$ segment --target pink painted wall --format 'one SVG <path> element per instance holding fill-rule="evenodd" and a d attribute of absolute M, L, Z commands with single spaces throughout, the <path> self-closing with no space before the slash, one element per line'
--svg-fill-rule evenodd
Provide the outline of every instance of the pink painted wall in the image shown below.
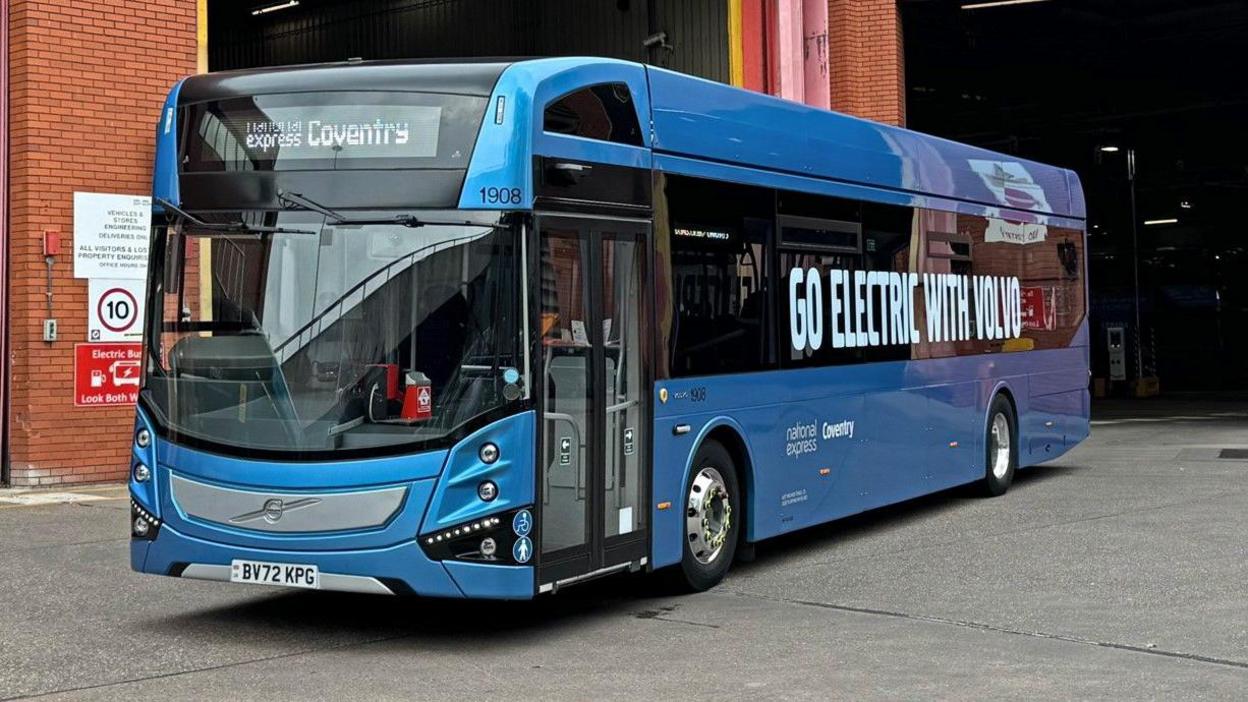
<path fill-rule="evenodd" d="M 828 40 L 829 34 L 828 22 L 829 16 L 827 0 L 804 0 L 802 7 L 803 48 L 804 102 L 809 105 L 826 109 L 830 108 L 830 86 Z"/>
<path fill-rule="evenodd" d="M 775 63 L 773 94 L 798 102 L 804 102 L 806 80 L 804 75 L 805 65 L 803 58 L 803 8 L 804 0 L 776 0 L 774 31 L 775 40 L 773 56 Z"/>

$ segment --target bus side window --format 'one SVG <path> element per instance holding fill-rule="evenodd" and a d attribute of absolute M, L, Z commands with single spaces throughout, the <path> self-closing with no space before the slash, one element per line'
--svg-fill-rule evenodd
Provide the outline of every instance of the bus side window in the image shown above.
<path fill-rule="evenodd" d="M 774 190 L 678 176 L 667 176 L 660 196 L 666 200 L 667 219 L 659 224 L 659 236 L 666 236 L 669 245 L 671 297 L 668 327 L 664 329 L 671 376 L 678 377 L 759 371 L 774 366 L 770 342 L 771 304 L 768 283 L 772 262 L 769 254 L 773 228 Z"/>
<path fill-rule="evenodd" d="M 766 306 L 766 291 L 761 282 L 765 264 L 765 226 L 745 226 L 738 230 L 717 229 L 696 225 L 677 224 L 673 229 L 672 256 L 673 289 L 675 294 L 675 317 L 673 333 L 673 371 L 676 376 L 749 371 L 758 369 L 765 355 L 764 329 Z"/>
<path fill-rule="evenodd" d="M 783 359 L 788 367 L 820 366 L 859 363 L 867 360 L 866 351 L 860 348 L 838 347 L 833 343 L 831 330 L 826 328 L 830 319 L 834 292 L 829 284 L 831 271 L 853 272 L 864 269 L 863 240 L 859 203 L 832 199 L 812 199 L 807 196 L 809 201 L 802 204 L 802 212 L 824 214 L 821 206 L 840 207 L 844 216 L 853 216 L 853 220 L 839 220 L 783 214 L 778 218 L 779 238 L 779 279 L 781 283 L 780 312 L 776 319 Z M 790 298 L 788 283 L 791 273 L 795 268 L 807 272 L 816 270 L 821 294 L 818 305 L 806 300 L 803 310 L 820 331 L 818 347 L 794 348 L 790 316 L 801 313 L 789 309 L 796 301 Z M 792 194 L 786 194 L 789 203 L 794 203 Z M 830 214 L 843 214 L 831 210 Z"/>

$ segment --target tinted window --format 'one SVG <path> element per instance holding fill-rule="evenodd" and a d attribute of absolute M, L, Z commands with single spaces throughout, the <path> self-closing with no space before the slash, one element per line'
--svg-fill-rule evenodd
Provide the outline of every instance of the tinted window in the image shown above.
<path fill-rule="evenodd" d="M 780 293 L 776 327 L 786 367 L 798 367 L 909 359 L 912 347 L 900 331 L 910 327 L 903 296 L 909 289 L 902 274 L 910 272 L 914 209 L 806 195 L 799 198 L 786 192 L 781 198 L 789 211 L 856 217 L 853 221 L 823 220 L 808 216 L 780 215 L 779 269 Z"/>
<path fill-rule="evenodd" d="M 642 146 L 642 134 L 628 86 L 622 82 L 597 85 L 573 92 L 558 99 L 547 107 L 544 114 L 544 131 L 636 146 Z"/>
<path fill-rule="evenodd" d="M 943 339 L 926 340 L 919 349 L 918 357 L 938 357 L 1008 351 L 1056 348 L 1067 346 L 1085 315 L 1082 231 L 1049 226 L 1035 222 L 1015 222 L 981 216 L 924 210 L 921 215 L 923 254 L 918 260 L 925 287 L 943 273 L 967 279 L 971 287 L 966 297 L 966 334 L 945 334 Z M 999 283 L 1017 278 L 1018 289 L 975 289 L 986 280 Z"/>
<path fill-rule="evenodd" d="M 725 183 L 670 177 L 666 189 L 669 214 L 665 233 L 670 246 L 670 313 L 664 315 L 671 374 L 676 377 L 761 370 L 768 366 L 769 350 L 767 330 L 770 326 L 767 281 L 769 276 L 768 241 L 772 231 L 773 193 L 769 190 L 736 186 Z"/>

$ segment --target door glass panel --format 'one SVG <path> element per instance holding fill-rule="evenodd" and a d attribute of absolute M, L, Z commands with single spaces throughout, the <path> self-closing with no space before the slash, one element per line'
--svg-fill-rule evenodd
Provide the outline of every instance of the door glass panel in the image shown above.
<path fill-rule="evenodd" d="M 603 238 L 600 242 L 600 267 L 601 333 L 604 361 L 604 430 L 605 468 L 604 533 L 607 538 L 631 533 L 644 527 L 645 511 L 642 507 L 643 485 L 640 472 L 644 462 L 646 433 L 642 428 L 645 395 L 642 391 L 641 342 L 640 334 L 642 247 L 635 239 Z"/>
<path fill-rule="evenodd" d="M 591 436 L 589 419 L 593 394 L 590 379 L 592 349 L 588 326 L 591 321 L 585 265 L 586 246 L 575 231 L 546 230 L 541 242 L 541 313 L 540 324 L 545 382 L 545 408 L 543 420 L 543 520 L 541 532 L 541 550 L 546 553 L 588 543 L 588 453 Z"/>

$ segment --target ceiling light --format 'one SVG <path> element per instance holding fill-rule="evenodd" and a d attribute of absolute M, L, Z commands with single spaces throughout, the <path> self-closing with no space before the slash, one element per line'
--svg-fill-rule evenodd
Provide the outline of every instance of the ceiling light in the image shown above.
<path fill-rule="evenodd" d="M 1120 150 L 1118 146 L 1109 145 L 1099 147 L 1099 151 L 1107 153 L 1115 153 Z"/>
<path fill-rule="evenodd" d="M 1161 225 L 1176 224 L 1180 221 L 1176 218 L 1163 218 L 1165 219 L 1145 220 L 1143 225 Z"/>
<path fill-rule="evenodd" d="M 961 10 L 971 10 L 1013 5 L 1029 4 L 1041 2 L 1046 2 L 1049 0 L 993 0 L 986 2 L 980 2 L 965 4 L 961 6 Z"/>
<path fill-rule="evenodd" d="M 297 6 L 300 4 L 299 0 L 288 0 L 288 1 L 272 5 L 260 7 L 252 10 L 251 14 L 254 16 L 290 8 Z"/>

